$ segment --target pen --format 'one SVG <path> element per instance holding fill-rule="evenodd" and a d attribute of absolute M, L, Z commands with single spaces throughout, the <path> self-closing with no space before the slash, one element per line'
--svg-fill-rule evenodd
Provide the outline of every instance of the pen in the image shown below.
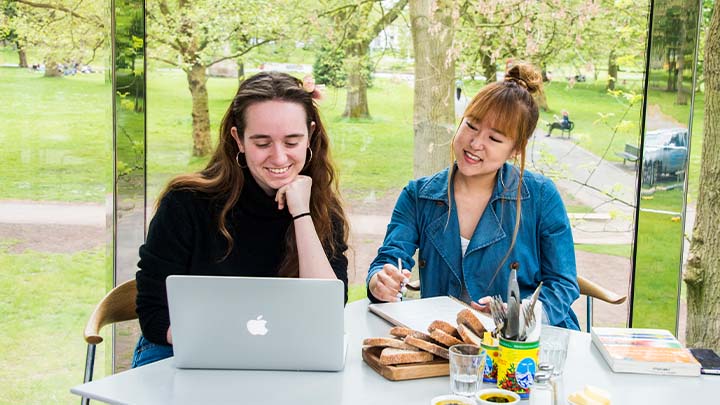
<path fill-rule="evenodd" d="M 397 293 L 397 298 L 401 300 L 403 299 L 404 295 L 407 291 L 407 289 L 406 285 L 409 281 L 408 279 L 404 277 L 402 282 L 401 283 L 401 287 L 400 292 Z M 398 258 L 398 270 L 401 275 L 402 275 L 402 262 L 400 258 Z"/>

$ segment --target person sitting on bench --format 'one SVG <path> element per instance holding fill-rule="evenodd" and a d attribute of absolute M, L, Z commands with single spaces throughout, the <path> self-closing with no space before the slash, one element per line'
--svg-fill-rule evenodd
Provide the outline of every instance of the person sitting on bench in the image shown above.
<path fill-rule="evenodd" d="M 556 122 L 550 123 L 549 126 L 548 132 L 545 137 L 550 137 L 553 129 L 560 129 L 561 131 L 570 130 L 571 128 L 571 122 L 569 119 L 569 115 L 567 111 L 563 109 L 562 114 L 562 120 L 558 120 L 556 116 Z"/>

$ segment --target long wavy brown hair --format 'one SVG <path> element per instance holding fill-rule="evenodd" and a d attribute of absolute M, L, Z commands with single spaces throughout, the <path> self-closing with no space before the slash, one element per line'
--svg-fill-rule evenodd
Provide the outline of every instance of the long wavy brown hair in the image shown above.
<path fill-rule="evenodd" d="M 520 197 L 526 158 L 526 146 L 536 127 L 539 117 L 539 111 L 535 96 L 542 91 L 542 76 L 534 66 L 523 62 L 519 62 L 508 69 L 503 81 L 495 82 L 487 85 L 478 92 L 465 109 L 464 116 L 478 122 L 488 119 L 498 128 L 515 142 L 514 146 L 516 165 L 518 169 L 518 177 L 517 192 Z M 516 207 L 516 221 L 510 247 L 496 270 L 493 280 L 510 255 L 514 247 L 521 222 L 521 198 L 518 196 Z M 454 163 L 456 159 L 452 145 L 454 137 L 450 147 L 451 159 L 451 170 L 448 182 L 448 193 L 450 194 L 453 178 L 457 169 Z M 452 205 L 452 199 L 448 196 L 448 200 Z"/>
<path fill-rule="evenodd" d="M 309 146 L 312 152 L 312 159 L 307 161 L 301 173 L 312 178 L 310 210 L 315 228 L 325 251 L 332 255 L 340 248 L 334 238 L 334 232 L 343 231 L 343 244 L 347 243 L 349 228 L 340 200 L 336 175 L 329 150 L 329 139 L 311 94 L 302 88 L 302 81 L 285 73 L 275 72 L 261 72 L 242 82 L 222 120 L 219 132 L 219 142 L 207 166 L 198 173 L 184 174 L 173 178 L 162 192 L 158 201 L 170 190 L 185 189 L 203 193 L 220 202 L 222 207 L 215 221 L 219 231 L 227 241 L 226 253 L 219 261 L 224 260 L 232 252 L 234 241 L 227 227 L 227 214 L 239 200 L 245 180 L 243 171 L 237 162 L 238 146 L 231 134 L 231 128 L 236 127 L 238 135 L 242 138 L 246 125 L 245 112 L 250 105 L 265 101 L 276 100 L 296 103 L 304 108 L 309 136 Z M 299 277 L 299 264 L 294 229 L 292 223 L 285 236 L 286 254 L 279 268 L 279 277 Z M 311 133 L 311 125 L 314 121 L 315 127 Z"/>

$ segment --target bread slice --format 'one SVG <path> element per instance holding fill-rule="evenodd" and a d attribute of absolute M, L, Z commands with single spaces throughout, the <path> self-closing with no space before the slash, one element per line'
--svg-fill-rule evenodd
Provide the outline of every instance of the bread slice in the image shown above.
<path fill-rule="evenodd" d="M 455 327 L 447 322 L 440 320 L 434 320 L 428 327 L 428 332 L 432 333 L 431 332 L 436 329 L 439 329 L 450 335 L 459 336 Z"/>
<path fill-rule="evenodd" d="M 465 343 L 472 344 L 480 347 L 482 343 L 482 339 L 477 335 L 469 328 L 462 324 L 459 324 L 457 329 L 462 339 Z"/>
<path fill-rule="evenodd" d="M 420 351 L 411 351 L 389 347 L 385 347 L 382 351 L 379 358 L 379 363 L 383 365 L 390 365 L 410 363 L 418 363 L 433 361 L 433 356 L 431 353 Z"/>
<path fill-rule="evenodd" d="M 457 314 L 457 321 L 458 325 L 462 324 L 471 330 L 474 334 L 478 336 L 482 336 L 486 330 L 483 324 L 473 312 L 469 309 L 464 309 Z"/>
<path fill-rule="evenodd" d="M 397 337 L 402 338 L 408 336 L 412 336 L 419 339 L 425 340 L 429 342 L 434 342 L 430 335 L 419 331 L 414 330 L 409 328 L 396 326 L 390 329 L 390 334 Z"/>
<path fill-rule="evenodd" d="M 371 337 L 363 340 L 363 345 L 371 347 L 388 347 L 410 351 L 419 351 L 416 347 L 409 345 L 402 341 L 403 340 L 387 337 Z"/>
<path fill-rule="evenodd" d="M 443 345 L 449 347 L 454 345 L 463 343 L 464 342 L 447 333 L 440 329 L 435 329 L 430 334 L 433 339 Z"/>
<path fill-rule="evenodd" d="M 424 340 L 415 338 L 411 336 L 406 336 L 404 340 L 406 344 L 416 347 L 425 351 L 446 359 L 449 359 L 449 353 L 447 349 L 436 344 L 428 342 Z"/>

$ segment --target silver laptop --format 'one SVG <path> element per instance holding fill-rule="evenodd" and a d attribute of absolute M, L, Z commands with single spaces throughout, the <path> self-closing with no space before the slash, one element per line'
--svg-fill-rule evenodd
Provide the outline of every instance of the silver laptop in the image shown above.
<path fill-rule="evenodd" d="M 344 331 L 344 286 L 341 280 L 204 276 L 188 276 L 172 275 L 166 280 L 173 341 L 174 365 L 179 368 L 294 370 L 336 371 L 344 368 L 347 347 Z"/>

